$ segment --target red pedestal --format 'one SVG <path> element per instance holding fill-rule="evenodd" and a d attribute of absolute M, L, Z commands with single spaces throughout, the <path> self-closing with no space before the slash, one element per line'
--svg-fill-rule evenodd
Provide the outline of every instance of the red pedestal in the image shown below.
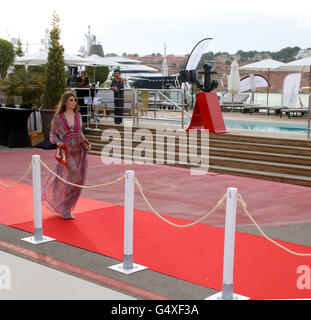
<path fill-rule="evenodd" d="M 224 122 L 220 105 L 218 99 L 216 92 L 201 92 L 197 94 L 196 101 L 191 121 L 187 131 L 191 129 L 209 129 L 209 133 L 226 133 L 226 128 Z"/>

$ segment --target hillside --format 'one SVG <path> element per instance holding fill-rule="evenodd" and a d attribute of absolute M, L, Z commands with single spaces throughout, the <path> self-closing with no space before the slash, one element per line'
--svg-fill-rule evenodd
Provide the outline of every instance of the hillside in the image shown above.
<path fill-rule="evenodd" d="M 213 65 L 213 69 L 218 74 L 213 76 L 213 79 L 220 80 L 221 75 L 230 73 L 230 66 L 233 59 L 237 60 L 240 66 L 248 64 L 268 58 L 278 60 L 284 62 L 284 63 L 295 60 L 297 58 L 301 58 L 305 51 L 309 54 L 310 49 L 302 50 L 298 47 L 288 47 L 277 52 L 261 51 L 263 52 L 251 51 L 247 51 L 247 52 L 240 50 L 234 55 L 224 52 L 215 53 L 211 52 L 205 53 L 202 57 L 197 70 L 201 72 L 203 64 L 207 61 Z M 171 54 L 167 55 L 167 59 L 169 74 L 178 74 L 185 66 L 189 55 L 181 56 L 176 56 Z M 127 55 L 128 58 L 139 60 L 144 64 L 155 68 L 161 71 L 163 59 L 163 57 L 160 53 L 154 54 L 155 53 L 141 57 L 136 55 Z M 269 81 L 270 83 L 270 92 L 282 92 L 283 81 L 288 72 L 280 72 L 270 71 Z M 309 86 L 309 73 L 304 73 L 302 76 L 301 86 Z M 240 77 L 242 78 L 250 74 L 252 71 L 240 71 Z M 256 72 L 256 74 L 263 75 L 267 80 L 267 72 Z M 225 88 L 227 85 L 225 82 Z"/>

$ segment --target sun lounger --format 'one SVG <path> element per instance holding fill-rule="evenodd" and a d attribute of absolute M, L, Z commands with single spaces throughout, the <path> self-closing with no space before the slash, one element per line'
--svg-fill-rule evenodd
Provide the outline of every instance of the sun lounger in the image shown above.
<path fill-rule="evenodd" d="M 228 94 L 224 95 L 223 100 L 221 106 L 221 108 L 224 112 L 224 110 L 228 109 L 232 111 L 235 109 L 240 109 L 238 110 L 243 111 L 243 107 L 245 104 L 245 103 L 249 97 L 249 94 L 245 93 L 239 93 L 233 96 L 233 103 L 232 100 L 232 96 L 230 93 L 226 93 Z"/>
<path fill-rule="evenodd" d="M 302 118 L 305 114 L 309 113 L 308 112 L 308 108 L 282 108 L 280 111 L 280 118 L 284 112 L 290 119 L 291 114 L 293 116 L 298 116 L 299 113 Z"/>
<path fill-rule="evenodd" d="M 278 106 L 263 106 L 256 104 L 252 105 L 244 105 L 243 110 L 243 114 L 247 113 L 252 114 L 258 112 L 260 111 L 258 110 L 266 110 L 266 115 L 270 115 L 270 112 L 273 111 L 274 111 L 274 114 L 277 115 L 281 112 L 279 111 L 284 107 Z"/>

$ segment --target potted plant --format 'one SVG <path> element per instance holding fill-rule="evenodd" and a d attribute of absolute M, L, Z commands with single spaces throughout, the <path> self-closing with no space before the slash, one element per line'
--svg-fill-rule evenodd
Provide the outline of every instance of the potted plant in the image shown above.
<path fill-rule="evenodd" d="M 26 70 L 24 66 L 16 66 L 14 72 L 8 75 L 5 80 L 2 80 L 1 83 L 3 86 L 3 91 L 9 96 L 20 96 L 22 99 L 22 104 L 32 105 L 39 104 L 40 98 L 42 96 L 44 89 L 44 75 L 42 72 L 38 72 L 31 69 Z"/>

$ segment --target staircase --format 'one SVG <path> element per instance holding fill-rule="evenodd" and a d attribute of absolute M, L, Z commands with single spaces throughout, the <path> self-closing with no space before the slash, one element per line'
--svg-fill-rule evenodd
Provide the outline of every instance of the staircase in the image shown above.
<path fill-rule="evenodd" d="M 97 131 L 92 124 L 90 129 L 86 129 L 86 135 L 92 145 L 91 154 L 102 155 L 106 157 L 111 156 L 113 147 L 113 156 L 122 159 L 177 166 L 233 175 L 269 180 L 304 186 L 311 186 L 311 141 L 294 139 L 287 139 L 251 136 L 228 133 L 224 134 L 209 134 L 209 140 L 203 133 L 191 134 L 179 130 L 176 135 L 173 130 L 164 132 L 156 129 L 133 127 L 131 131 L 122 126 L 106 125 L 99 125 Z"/>

